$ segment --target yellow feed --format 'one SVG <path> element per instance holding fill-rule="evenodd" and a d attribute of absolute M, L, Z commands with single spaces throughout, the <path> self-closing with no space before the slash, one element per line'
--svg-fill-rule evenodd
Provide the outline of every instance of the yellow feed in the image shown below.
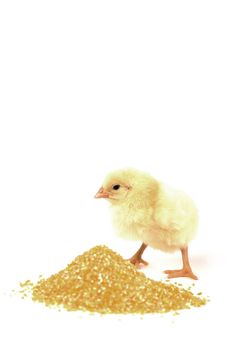
<path fill-rule="evenodd" d="M 173 284 L 154 281 L 146 277 L 143 273 L 138 271 L 130 262 L 126 261 L 119 255 L 105 246 L 96 246 L 83 254 L 75 258 L 66 268 L 46 279 L 42 279 L 33 286 L 28 280 L 25 285 L 21 284 L 21 288 L 32 288 L 32 297 L 34 301 L 42 302 L 49 306 L 52 305 L 62 306 L 68 310 L 80 310 L 105 314 L 109 313 L 120 314 L 137 313 L 141 314 L 148 313 L 161 313 L 194 307 L 198 307 L 206 304 L 206 299 L 194 295 L 190 290 L 186 290 Z"/>

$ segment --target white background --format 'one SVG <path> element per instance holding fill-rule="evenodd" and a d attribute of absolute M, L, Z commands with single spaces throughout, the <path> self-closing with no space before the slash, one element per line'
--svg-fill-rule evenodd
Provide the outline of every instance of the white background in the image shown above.
<path fill-rule="evenodd" d="M 232 227 L 232 136 L 233 54 L 232 50 L 233 16 L 230 1 L 36 1 L 7 1 L 0 2 L 0 232 L 1 236 L 0 255 L 1 332 L 0 349 L 86 349 L 90 348 L 191 349 L 215 346 L 227 349 L 233 348 L 228 316 L 232 315 L 231 261 Z M 190 245 L 190 257 L 194 271 L 200 276 L 195 288 L 211 298 L 211 302 L 205 307 L 182 312 L 179 316 L 157 315 L 143 317 L 93 316 L 51 310 L 26 300 L 8 296 L 11 289 L 16 287 L 19 281 L 36 277 L 41 273 L 47 276 L 66 266 L 74 257 L 97 244 L 106 244 L 126 257 L 132 255 L 139 245 L 116 238 L 113 234 L 106 201 L 92 199 L 107 172 L 123 166 L 133 166 L 150 172 L 156 177 L 189 193 L 197 203 L 201 217 L 198 238 Z M 180 263 L 179 253 L 171 255 L 147 249 L 144 257 L 152 264 L 144 271 L 154 279 L 164 279 L 162 271 L 167 268 L 176 268 Z M 188 286 L 193 282 L 182 278 L 182 283 Z"/>

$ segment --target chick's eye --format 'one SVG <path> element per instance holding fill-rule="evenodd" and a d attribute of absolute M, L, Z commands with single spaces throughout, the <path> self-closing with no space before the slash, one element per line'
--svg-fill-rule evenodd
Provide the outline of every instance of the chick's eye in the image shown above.
<path fill-rule="evenodd" d="M 113 187 L 113 190 L 118 190 L 120 187 L 120 185 L 118 184 L 114 185 L 113 185 L 112 189 Z"/>

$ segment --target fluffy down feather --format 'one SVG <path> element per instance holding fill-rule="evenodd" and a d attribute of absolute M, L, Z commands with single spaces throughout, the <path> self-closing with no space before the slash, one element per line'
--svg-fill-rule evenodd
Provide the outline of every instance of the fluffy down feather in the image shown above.
<path fill-rule="evenodd" d="M 111 203 L 111 210 L 113 222 L 117 234 L 122 237 L 128 239 L 141 241 L 154 248 L 169 252 L 175 251 L 186 246 L 194 237 L 197 229 L 198 221 L 198 212 L 193 202 L 187 195 L 180 191 L 175 190 L 164 184 L 158 181 L 148 174 L 135 169 L 124 169 L 110 173 L 106 178 L 102 187 L 102 193 L 107 194 L 105 198 Z M 117 185 L 121 186 L 116 191 L 113 187 Z"/>

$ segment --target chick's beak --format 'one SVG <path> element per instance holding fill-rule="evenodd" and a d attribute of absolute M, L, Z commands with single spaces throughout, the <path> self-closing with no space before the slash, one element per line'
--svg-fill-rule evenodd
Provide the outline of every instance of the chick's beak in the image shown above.
<path fill-rule="evenodd" d="M 109 194 L 105 191 L 103 187 L 101 187 L 96 194 L 94 198 L 109 198 Z"/>

